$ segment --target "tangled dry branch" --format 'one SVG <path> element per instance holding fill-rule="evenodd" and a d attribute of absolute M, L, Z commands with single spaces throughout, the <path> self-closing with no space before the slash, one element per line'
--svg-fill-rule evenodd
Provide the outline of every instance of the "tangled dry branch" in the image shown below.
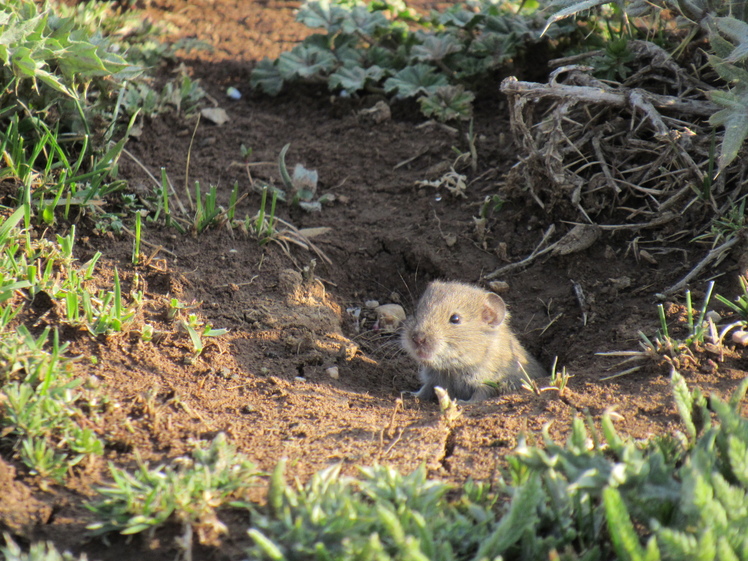
<path fill-rule="evenodd" d="M 707 119 L 719 109 L 704 94 L 712 87 L 682 68 L 662 49 L 647 41 L 631 41 L 628 48 L 636 54 L 640 67 L 623 83 L 598 80 L 591 75 L 591 67 L 574 64 L 584 61 L 581 56 L 556 61 L 548 84 L 530 83 L 507 77 L 500 90 L 508 96 L 512 130 L 522 155 L 507 179 L 507 184 L 527 189 L 535 201 L 546 210 L 566 208 L 568 221 L 599 227 L 601 231 L 650 231 L 653 238 L 667 238 L 669 243 L 695 237 L 709 228 L 712 221 L 732 207 L 748 187 L 748 162 L 742 158 L 714 178 L 715 145 L 719 146 L 720 138 Z"/>

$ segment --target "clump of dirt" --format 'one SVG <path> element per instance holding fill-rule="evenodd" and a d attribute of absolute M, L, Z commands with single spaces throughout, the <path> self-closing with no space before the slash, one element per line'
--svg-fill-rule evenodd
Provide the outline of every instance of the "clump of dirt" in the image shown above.
<path fill-rule="evenodd" d="M 50 522 L 53 508 L 43 501 L 35 498 L 32 489 L 23 482 L 18 480 L 16 470 L 13 466 L 0 459 L 0 489 L 3 499 L 0 503 L 0 518 L 4 530 L 23 536 L 31 534 L 35 526 L 44 525 Z"/>
<path fill-rule="evenodd" d="M 145 265 L 131 266 L 132 239 L 101 235 L 82 222 L 75 255 L 83 262 L 98 250 L 103 252 L 101 276 L 105 279 L 116 265 L 126 290 L 143 290 L 146 302 L 130 333 L 97 338 L 81 334 L 72 341 L 70 353 L 99 360 L 79 360 L 76 373 L 108 396 L 111 404 L 90 421 L 107 443 L 106 456 L 78 471 L 69 486 L 40 491 L 19 465 L 0 464 L 0 485 L 5 486 L 0 512 L 17 514 L 5 519 L 4 528 L 26 540 L 52 539 L 59 547 L 88 552 L 97 559 L 161 559 L 177 550 L 168 530 L 126 545 L 113 536 L 113 548 L 82 537 L 92 516 L 81 505 L 108 476 L 106 461 L 134 468 L 137 458 L 155 465 L 186 452 L 191 442 L 224 433 L 263 470 L 271 470 L 282 456 L 289 459 L 289 476 L 303 479 L 331 464 L 341 463 L 348 474 L 358 465 L 386 462 L 405 472 L 425 463 L 431 476 L 462 484 L 468 477 L 490 480 L 522 432 L 538 442 L 544 426 L 555 440 L 563 441 L 575 414 L 599 418 L 606 409 L 615 408 L 617 430 L 640 439 L 677 428 L 678 417 L 672 403 L 667 365 L 649 361 L 635 374 L 601 382 L 614 363 L 595 352 L 638 349 L 639 331 L 652 335 L 658 327 L 655 293 L 682 276 L 700 257 L 699 249 L 682 242 L 653 262 L 639 259 L 626 236 L 613 234 L 603 243 L 569 255 L 547 255 L 503 278 L 515 328 L 526 347 L 549 369 L 555 360 L 572 375 L 567 392 L 516 393 L 471 406 L 453 423 L 445 423 L 435 403 L 421 403 L 403 394 L 418 389 L 415 364 L 398 349 L 397 336 L 373 335 L 354 315 L 369 300 L 400 303 L 409 312 L 428 281 L 438 278 L 476 282 L 502 265 L 530 255 L 554 219 L 523 192 L 524 185 L 504 185 L 502 179 L 515 162 L 505 101 L 498 96 L 476 107 L 478 171 L 466 177 L 465 198 L 421 183 L 454 164 L 454 148 L 465 149 L 452 130 L 422 120 L 413 107 L 396 105 L 388 120 L 361 119 L 358 114 L 381 99 L 335 99 L 325 90 L 304 87 L 272 99 L 249 92 L 249 73 L 262 56 L 274 57 L 310 31 L 293 23 L 293 2 L 153 0 L 146 9 L 149 17 L 174 23 L 180 37 L 194 37 L 218 46 L 214 53 L 192 53 L 181 62 L 231 118 L 222 127 L 171 113 L 146 120 L 141 137 L 127 144 L 131 156 L 120 160 L 120 175 L 142 194 L 155 187 L 144 171 L 165 167 L 175 187 L 194 181 L 217 186 L 222 204 L 227 204 L 234 183 L 248 196 L 237 206 L 237 216 L 255 216 L 261 201 L 252 184 L 281 182 L 276 161 L 283 145 L 292 144 L 285 161 L 319 171 L 319 191 L 336 195 L 335 202 L 312 214 L 279 203 L 278 216 L 299 228 L 327 226 L 333 230 L 313 240 L 331 263 L 308 251 L 271 242 L 262 246 L 254 236 L 223 228 L 188 237 L 154 225 L 145 229 L 144 240 L 159 250 Z M 726 356 L 724 362 L 696 360 L 684 373 L 689 383 L 725 395 L 746 375 L 738 359 Z M 197 550 L 194 558 L 240 558 L 248 520 L 227 512 L 229 536 L 220 550 Z M 181 324 L 189 312 L 228 334 L 211 340 L 197 357 Z M 477 229 L 475 220 L 487 196 L 502 192 L 507 201 Z M 145 343 L 138 330 L 147 322 L 162 336 Z M 168 317 L 172 297 L 193 307 Z M 241 144 L 253 148 L 251 167 L 242 161 Z M 244 94 L 237 102 L 224 95 L 230 85 Z M 734 277 L 735 263 L 724 261 L 719 271 Z"/>

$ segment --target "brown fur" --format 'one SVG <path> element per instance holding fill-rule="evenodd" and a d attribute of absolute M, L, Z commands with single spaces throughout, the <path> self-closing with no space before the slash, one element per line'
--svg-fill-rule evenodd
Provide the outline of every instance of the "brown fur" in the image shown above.
<path fill-rule="evenodd" d="M 469 284 L 435 281 L 430 284 L 419 301 L 414 318 L 406 324 L 402 339 L 403 348 L 420 364 L 419 373 L 423 386 L 415 395 L 422 399 L 434 399 L 434 386 L 442 386 L 453 399 L 476 402 L 501 393 L 518 389 L 524 376 L 523 369 L 531 379 L 547 376 L 546 371 L 522 346 L 508 324 L 509 314 L 503 301 L 498 295 Z M 486 385 L 486 381 L 495 383 L 499 388 Z"/>

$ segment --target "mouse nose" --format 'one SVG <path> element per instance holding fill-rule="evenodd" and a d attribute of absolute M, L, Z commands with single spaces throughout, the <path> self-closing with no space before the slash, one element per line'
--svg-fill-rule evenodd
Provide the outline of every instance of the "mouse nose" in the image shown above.
<path fill-rule="evenodd" d="M 424 332 L 420 331 L 414 331 L 411 336 L 413 343 L 418 346 L 423 346 L 426 342 L 426 336 Z"/>

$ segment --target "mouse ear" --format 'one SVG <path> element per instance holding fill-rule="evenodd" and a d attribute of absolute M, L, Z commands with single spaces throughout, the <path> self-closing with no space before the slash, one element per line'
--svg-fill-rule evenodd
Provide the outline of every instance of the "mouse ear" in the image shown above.
<path fill-rule="evenodd" d="M 488 293 L 484 302 L 482 314 L 483 321 L 492 327 L 498 327 L 504 320 L 506 313 L 506 306 L 502 298 L 494 293 Z"/>

